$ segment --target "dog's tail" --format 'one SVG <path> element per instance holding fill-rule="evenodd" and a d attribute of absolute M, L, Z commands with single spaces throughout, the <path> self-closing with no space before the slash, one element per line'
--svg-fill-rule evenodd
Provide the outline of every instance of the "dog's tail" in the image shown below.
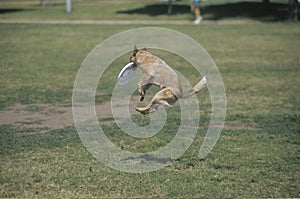
<path fill-rule="evenodd" d="M 191 96 L 199 92 L 204 88 L 206 87 L 206 76 L 204 76 L 201 81 L 196 84 L 193 88 L 186 93 L 184 93 L 183 98 L 186 98 Z"/>

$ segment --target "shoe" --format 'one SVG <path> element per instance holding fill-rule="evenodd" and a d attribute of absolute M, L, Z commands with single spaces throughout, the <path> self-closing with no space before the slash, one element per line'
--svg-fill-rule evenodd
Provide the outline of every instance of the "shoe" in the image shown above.
<path fill-rule="evenodd" d="M 202 21 L 202 17 L 201 16 L 199 17 L 193 21 L 193 24 L 197 25 L 201 23 Z"/>

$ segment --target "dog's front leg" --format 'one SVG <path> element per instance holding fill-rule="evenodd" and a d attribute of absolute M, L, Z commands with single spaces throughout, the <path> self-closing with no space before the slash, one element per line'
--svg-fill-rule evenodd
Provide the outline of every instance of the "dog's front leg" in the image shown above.
<path fill-rule="evenodd" d="M 145 86 L 149 84 L 148 83 L 148 80 L 152 77 L 146 73 L 144 73 L 141 79 L 138 84 L 138 91 L 140 95 L 140 101 L 143 101 L 144 100 L 145 92 L 149 87 L 146 89 L 145 90 Z M 146 82 L 146 85 L 145 84 L 144 89 L 143 86 Z"/>
<path fill-rule="evenodd" d="M 140 95 L 140 101 L 143 101 L 144 99 L 145 92 L 143 91 L 142 87 L 139 86 L 138 89 L 138 91 Z"/>
<path fill-rule="evenodd" d="M 149 84 L 145 84 L 142 88 L 142 89 L 144 93 L 145 96 L 147 90 L 152 86 L 152 83 L 147 83 Z M 140 101 L 143 101 L 144 99 L 145 98 L 141 98 Z"/>

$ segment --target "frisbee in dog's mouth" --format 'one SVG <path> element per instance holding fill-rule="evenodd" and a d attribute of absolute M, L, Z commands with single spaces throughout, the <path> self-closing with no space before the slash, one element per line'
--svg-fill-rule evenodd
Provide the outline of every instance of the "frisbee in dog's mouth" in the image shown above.
<path fill-rule="evenodd" d="M 134 72 L 133 67 L 135 64 L 134 62 L 131 62 L 129 63 L 123 67 L 123 68 L 120 72 L 118 76 L 118 81 L 119 85 L 124 85 L 128 83 L 133 77 L 134 76 Z"/>

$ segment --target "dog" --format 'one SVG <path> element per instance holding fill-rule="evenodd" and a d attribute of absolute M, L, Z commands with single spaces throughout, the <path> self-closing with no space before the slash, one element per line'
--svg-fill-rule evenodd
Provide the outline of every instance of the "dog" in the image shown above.
<path fill-rule="evenodd" d="M 138 84 L 138 90 L 140 97 L 140 101 L 143 101 L 146 91 L 153 85 L 160 87 L 161 90 L 156 93 L 148 105 L 144 107 L 136 107 L 135 110 L 143 114 L 148 114 L 154 112 L 158 109 L 159 105 L 166 105 L 172 107 L 179 99 L 188 97 L 193 95 L 197 93 L 201 90 L 206 86 L 206 78 L 196 84 L 192 89 L 185 93 L 183 93 L 182 85 L 178 76 L 176 72 L 165 62 L 163 60 L 147 51 L 147 49 L 139 49 L 135 46 L 133 51 L 130 56 L 130 60 L 133 64 L 131 68 L 133 70 L 140 68 L 143 73 L 142 77 Z"/>

